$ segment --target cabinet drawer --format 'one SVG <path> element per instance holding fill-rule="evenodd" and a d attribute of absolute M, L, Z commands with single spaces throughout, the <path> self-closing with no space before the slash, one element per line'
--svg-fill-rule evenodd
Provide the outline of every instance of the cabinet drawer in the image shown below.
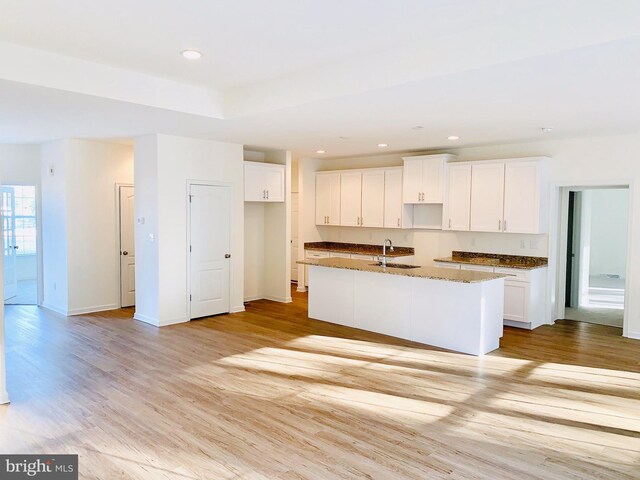
<path fill-rule="evenodd" d="M 460 266 L 459 264 L 443 262 L 434 262 L 435 266 L 439 268 L 445 268 L 449 269 L 460 270 Z"/>
<path fill-rule="evenodd" d="M 507 278 L 505 278 L 505 281 L 509 281 L 530 282 L 531 280 L 531 272 L 528 270 L 517 269 L 505 268 L 495 268 L 495 273 L 507 275 Z"/>
<path fill-rule="evenodd" d="M 461 270 L 477 271 L 484 272 L 494 272 L 494 267 L 485 266 L 477 265 L 461 265 Z"/>
<path fill-rule="evenodd" d="M 305 254 L 305 258 L 308 259 L 312 259 L 329 258 L 330 256 L 329 252 L 323 251 L 306 251 Z"/>
<path fill-rule="evenodd" d="M 330 252 L 330 257 L 333 258 L 351 258 L 351 256 L 349 253 L 335 252 Z"/>
<path fill-rule="evenodd" d="M 355 254 L 351 254 L 350 258 L 351 257 L 353 259 L 365 260 L 374 261 L 376 260 L 376 256 L 368 255 Z"/>

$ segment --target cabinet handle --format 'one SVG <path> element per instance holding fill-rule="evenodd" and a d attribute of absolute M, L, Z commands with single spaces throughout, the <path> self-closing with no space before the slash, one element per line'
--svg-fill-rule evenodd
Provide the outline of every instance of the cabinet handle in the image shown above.
<path fill-rule="evenodd" d="M 507 222 L 505 219 L 503 223 L 504 227 L 504 230 L 506 233 L 507 229 Z"/>
<path fill-rule="evenodd" d="M 266 194 L 267 195 L 266 198 L 269 199 L 269 192 L 267 189 Z"/>
<path fill-rule="evenodd" d="M 400 218 L 398 218 L 397 221 L 397 226 L 400 227 L 401 226 L 400 222 Z"/>
<path fill-rule="evenodd" d="M 425 199 L 425 195 L 423 191 L 422 193 L 422 199 L 423 203 Z"/>
<path fill-rule="evenodd" d="M 419 191 L 418 196 L 418 203 L 421 199 L 421 194 Z"/>
<path fill-rule="evenodd" d="M 266 190 L 263 190 L 263 197 L 261 198 L 265 199 L 266 197 Z"/>
<path fill-rule="evenodd" d="M 360 225 L 363 226 L 363 217 L 360 217 Z"/>
<path fill-rule="evenodd" d="M 500 231 L 502 231 L 502 225 L 501 225 L 502 223 L 500 219 L 498 220 L 499 230 Z"/>
<path fill-rule="evenodd" d="M 326 224 L 329 224 L 329 216 L 326 216 Z"/>
<path fill-rule="evenodd" d="M 449 218 L 449 221 L 448 226 L 450 230 L 451 228 L 451 218 Z"/>

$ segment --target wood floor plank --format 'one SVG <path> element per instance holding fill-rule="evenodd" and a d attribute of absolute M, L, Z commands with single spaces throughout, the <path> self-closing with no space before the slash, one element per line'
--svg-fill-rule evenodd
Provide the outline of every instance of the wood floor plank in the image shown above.
<path fill-rule="evenodd" d="M 6 312 L 8 383 L 12 404 L 0 407 L 0 451 L 8 453 L 79 453 L 81 478 L 90 479 L 425 479 L 640 479 L 640 341 L 621 338 L 619 329 L 564 320 L 532 331 L 507 328 L 499 350 L 481 359 L 307 318 L 306 295 L 294 292 L 294 304 L 252 301 L 246 312 L 204 319 L 160 329 L 132 320 L 132 309 L 66 318 L 41 308 L 8 306 Z"/>

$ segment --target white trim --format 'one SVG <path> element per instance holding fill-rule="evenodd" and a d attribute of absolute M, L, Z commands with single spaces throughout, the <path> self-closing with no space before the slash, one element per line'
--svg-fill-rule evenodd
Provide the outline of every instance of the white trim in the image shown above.
<path fill-rule="evenodd" d="M 232 310 L 228 313 L 239 313 L 244 312 L 246 311 L 244 307 L 244 305 L 240 306 L 237 306 L 230 309 Z"/>
<path fill-rule="evenodd" d="M 0 405 L 7 404 L 11 403 L 7 392 L 6 391 L 1 393 L 0 396 Z"/>
<path fill-rule="evenodd" d="M 248 302 L 260 300 L 264 298 L 262 295 L 253 295 L 255 296 L 246 297 L 244 298 L 244 302 Z"/>
<path fill-rule="evenodd" d="M 628 331 L 626 337 L 633 339 L 635 339 L 640 340 L 640 332 L 638 332 Z"/>
<path fill-rule="evenodd" d="M 305 293 L 307 290 L 303 283 L 298 282 L 298 287 L 297 285 L 296 291 L 300 293 Z M 304 265 L 301 266 L 304 267 Z"/>
<path fill-rule="evenodd" d="M 120 191 L 121 187 L 130 187 L 134 188 L 134 196 L 135 194 L 135 187 L 133 183 L 122 183 L 116 182 L 115 186 L 116 218 L 116 258 L 117 263 L 116 268 L 118 273 L 117 278 L 117 288 L 119 303 L 119 308 L 122 308 L 122 270 L 121 247 L 121 193 Z M 135 241 L 135 224 L 134 226 L 134 243 Z"/>
<path fill-rule="evenodd" d="M 57 306 L 44 302 L 41 306 L 41 307 L 52 311 L 56 313 L 64 316 L 68 316 L 67 314 L 67 310 Z"/>
<path fill-rule="evenodd" d="M 229 188 L 230 201 L 229 208 L 229 246 L 231 258 L 229 260 L 229 299 L 230 311 L 226 313 L 235 313 L 231 307 L 232 299 L 234 290 L 233 285 L 234 276 L 233 275 L 233 268 L 237 253 L 234 249 L 234 242 L 232 241 L 234 229 L 234 187 L 232 182 L 227 182 L 186 179 L 186 192 L 187 200 L 186 204 L 187 214 L 187 226 L 186 230 L 187 242 L 186 255 L 187 275 L 186 282 L 187 288 L 185 294 L 187 309 L 187 321 L 192 320 L 191 305 L 191 263 L 189 247 L 191 244 L 191 211 L 189 198 L 192 185 L 196 185 L 225 187 Z M 244 306 L 243 308 L 237 311 L 244 311 Z"/>
<path fill-rule="evenodd" d="M 285 297 L 267 295 L 263 297 L 266 300 L 282 303 L 291 303 L 293 298 L 289 296 Z"/>
<path fill-rule="evenodd" d="M 161 327 L 183 323 L 189 322 L 189 318 L 181 317 L 175 319 L 165 320 L 161 321 L 155 318 L 144 315 L 135 312 L 133 319 L 139 321 L 146 323 L 156 327 Z"/>
<path fill-rule="evenodd" d="M 566 225 L 567 217 L 564 213 L 564 209 L 568 208 L 568 204 L 562 200 L 564 192 L 569 189 L 576 190 L 595 188 L 627 188 L 629 192 L 628 211 L 628 237 L 626 257 L 625 290 L 625 295 L 623 321 L 623 337 L 635 338 L 638 333 L 629 331 L 630 312 L 629 301 L 629 288 L 632 269 L 632 261 L 630 250 L 632 245 L 634 181 L 630 179 L 622 180 L 599 180 L 579 182 L 554 182 L 551 186 L 551 200 L 550 204 L 551 212 L 549 226 L 549 245 L 548 294 L 551 316 L 548 323 L 552 324 L 556 319 L 562 319 L 565 315 L 566 257 L 567 244 L 566 231 Z"/>
<path fill-rule="evenodd" d="M 122 308 L 117 304 L 108 304 L 106 305 L 102 305 L 85 307 L 81 308 L 71 309 L 67 311 L 67 316 L 71 316 L 85 314 L 96 313 L 105 311 L 116 310 Z"/>

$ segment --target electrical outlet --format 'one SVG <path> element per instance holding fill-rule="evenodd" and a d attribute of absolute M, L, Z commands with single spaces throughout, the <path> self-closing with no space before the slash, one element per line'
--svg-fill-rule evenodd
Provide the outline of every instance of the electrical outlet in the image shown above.
<path fill-rule="evenodd" d="M 477 241 L 475 237 L 472 237 L 470 242 L 471 246 L 476 246 Z"/>
<path fill-rule="evenodd" d="M 530 248 L 533 249 L 538 249 L 539 247 L 538 240 L 531 240 L 530 243 Z"/>
<path fill-rule="evenodd" d="M 526 244 L 525 240 L 521 240 L 520 243 L 520 247 L 521 249 L 525 249 L 526 248 Z"/>

